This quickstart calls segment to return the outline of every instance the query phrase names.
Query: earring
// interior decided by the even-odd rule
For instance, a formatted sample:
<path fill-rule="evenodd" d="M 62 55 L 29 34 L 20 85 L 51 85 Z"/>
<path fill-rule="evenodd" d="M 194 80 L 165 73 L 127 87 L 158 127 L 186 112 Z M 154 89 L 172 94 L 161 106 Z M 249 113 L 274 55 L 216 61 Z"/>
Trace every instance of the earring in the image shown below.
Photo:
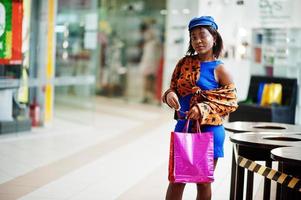
<path fill-rule="evenodd" d="M 215 43 L 214 41 L 213 46 L 216 46 L 216 42 Z"/>

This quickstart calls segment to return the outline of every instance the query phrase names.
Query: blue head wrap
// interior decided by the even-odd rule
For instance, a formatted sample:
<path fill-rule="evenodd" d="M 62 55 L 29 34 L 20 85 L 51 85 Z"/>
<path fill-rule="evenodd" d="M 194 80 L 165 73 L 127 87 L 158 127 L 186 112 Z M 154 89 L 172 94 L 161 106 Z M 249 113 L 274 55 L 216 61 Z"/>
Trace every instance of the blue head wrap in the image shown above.
<path fill-rule="evenodd" d="M 194 27 L 201 26 L 209 26 L 216 30 L 218 29 L 218 25 L 215 22 L 213 18 L 214 17 L 208 16 L 203 16 L 199 17 L 196 17 L 192 19 L 189 23 L 188 28 L 190 32 Z"/>

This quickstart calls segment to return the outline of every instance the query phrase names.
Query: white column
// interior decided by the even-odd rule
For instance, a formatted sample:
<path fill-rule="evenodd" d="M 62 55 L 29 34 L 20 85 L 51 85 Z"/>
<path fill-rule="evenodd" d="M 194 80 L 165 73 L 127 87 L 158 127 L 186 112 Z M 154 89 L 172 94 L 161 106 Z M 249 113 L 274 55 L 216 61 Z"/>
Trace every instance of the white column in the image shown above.
<path fill-rule="evenodd" d="M 164 69 L 163 78 L 163 93 L 169 86 L 170 82 L 173 71 L 177 62 L 180 58 L 184 57 L 186 52 L 188 48 L 189 38 L 188 29 L 187 27 L 189 22 L 192 17 L 198 16 L 199 0 L 185 0 L 181 1 L 177 0 L 167 0 L 167 8 L 166 29 L 165 55 Z"/>

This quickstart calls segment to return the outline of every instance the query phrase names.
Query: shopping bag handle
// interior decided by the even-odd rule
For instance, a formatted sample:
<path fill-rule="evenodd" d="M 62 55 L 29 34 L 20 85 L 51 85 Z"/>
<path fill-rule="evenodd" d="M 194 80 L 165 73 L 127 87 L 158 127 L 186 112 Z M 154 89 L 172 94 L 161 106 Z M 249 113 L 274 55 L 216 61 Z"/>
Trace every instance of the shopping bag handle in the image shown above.
<path fill-rule="evenodd" d="M 181 119 L 181 117 L 180 113 L 184 114 L 185 116 L 185 118 L 186 122 L 184 127 L 183 130 L 184 133 L 187 133 L 189 128 L 190 121 L 191 120 L 187 118 L 187 116 L 186 112 L 184 112 L 180 110 L 176 110 L 176 112 L 178 116 L 179 119 Z M 199 121 L 200 120 L 194 120 L 196 121 L 197 131 L 196 129 L 197 133 L 199 133 L 201 132 Z"/>
<path fill-rule="evenodd" d="M 190 119 L 187 119 L 183 130 L 184 133 L 188 133 L 189 126 L 190 122 Z M 194 120 L 196 121 L 197 131 L 196 129 L 197 133 L 201 133 L 200 124 L 199 125 L 199 120 Z"/>

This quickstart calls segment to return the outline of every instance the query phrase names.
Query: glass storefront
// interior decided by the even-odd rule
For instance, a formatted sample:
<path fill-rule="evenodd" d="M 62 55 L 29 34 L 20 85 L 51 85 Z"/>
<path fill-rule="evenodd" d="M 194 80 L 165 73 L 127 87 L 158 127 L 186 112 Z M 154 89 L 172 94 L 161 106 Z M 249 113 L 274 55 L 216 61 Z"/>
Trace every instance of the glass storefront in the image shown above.
<path fill-rule="evenodd" d="M 148 103 L 158 103 L 161 95 L 163 63 L 163 49 L 165 26 L 165 13 L 166 1 L 132 1 L 128 0 L 118 1 L 101 1 L 100 10 L 100 35 L 99 33 L 100 46 L 99 67 L 97 77 L 98 77 L 96 86 L 97 90 L 97 94 L 110 97 L 119 97 L 130 101 Z"/>
<path fill-rule="evenodd" d="M 65 114 L 65 109 L 76 109 L 76 115 L 68 116 L 62 116 L 75 120 L 82 123 L 91 122 L 92 112 L 94 109 L 95 83 L 95 75 L 98 64 L 99 47 L 98 40 L 98 16 L 97 1 L 88 1 L 82 2 L 58 0 L 58 8 L 56 22 L 56 49 L 55 82 L 55 103 L 56 115 L 61 116 Z"/>
<path fill-rule="evenodd" d="M 56 38 L 55 91 L 55 103 L 56 115 L 64 114 L 60 110 L 69 106 L 80 108 L 85 111 L 94 109 L 94 99 L 95 95 L 113 98 L 117 98 L 132 102 L 138 102 L 158 104 L 160 101 L 162 86 L 163 58 L 163 48 L 165 27 L 166 1 L 137 1 L 125 0 L 121 1 L 111 0 L 105 0 L 99 1 L 93 0 L 81 2 L 74 1 L 58 0 L 58 4 L 56 22 Z"/>

